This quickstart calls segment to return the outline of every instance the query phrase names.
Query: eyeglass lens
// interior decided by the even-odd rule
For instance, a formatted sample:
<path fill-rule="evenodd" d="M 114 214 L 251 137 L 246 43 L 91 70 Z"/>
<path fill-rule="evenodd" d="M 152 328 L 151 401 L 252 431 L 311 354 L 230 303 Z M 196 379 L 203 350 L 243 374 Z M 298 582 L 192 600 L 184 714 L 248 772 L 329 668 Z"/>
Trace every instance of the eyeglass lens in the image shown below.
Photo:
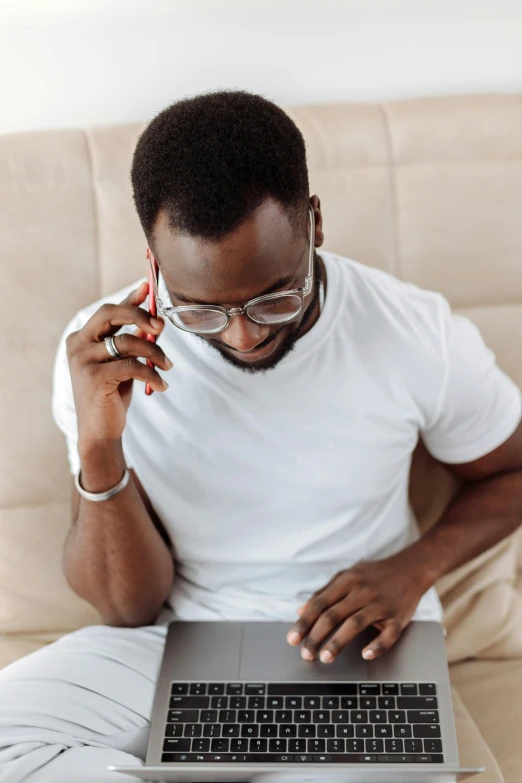
<path fill-rule="evenodd" d="M 258 323 L 269 324 L 275 324 L 291 320 L 299 315 L 302 305 L 301 297 L 291 294 L 249 306 L 246 313 Z M 225 328 L 227 317 L 222 311 L 210 309 L 203 310 L 191 309 L 170 313 L 168 315 L 184 329 L 201 332 L 210 332 Z"/>

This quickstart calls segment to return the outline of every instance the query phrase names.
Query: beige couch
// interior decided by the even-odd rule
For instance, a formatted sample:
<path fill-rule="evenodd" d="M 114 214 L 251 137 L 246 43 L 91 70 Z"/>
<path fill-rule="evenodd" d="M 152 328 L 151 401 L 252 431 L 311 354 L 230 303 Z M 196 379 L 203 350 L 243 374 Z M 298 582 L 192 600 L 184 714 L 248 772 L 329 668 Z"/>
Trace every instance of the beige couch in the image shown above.
<path fill-rule="evenodd" d="M 79 308 L 145 275 L 145 242 L 130 198 L 129 167 L 137 137 L 144 125 L 118 126 L 12 134 L 0 138 L 2 244 L 0 258 L 4 302 L 0 334 L 3 362 L 1 403 L 0 506 L 0 667 L 76 628 L 99 621 L 96 612 L 68 589 L 61 571 L 61 549 L 70 521 L 71 482 L 63 436 L 52 421 L 50 403 L 52 366 L 58 339 L 67 321 Z M 324 216 L 325 248 L 374 266 L 448 297 L 455 311 L 467 315 L 478 325 L 502 368 L 522 386 L 521 338 L 522 328 L 522 95 L 484 95 L 358 105 L 338 104 L 286 108 L 306 137 L 312 193 L 320 195 Z M 479 783 L 517 783 L 522 780 L 522 535 L 521 531 L 443 579 L 436 586 L 443 602 L 461 762 L 488 766 Z M 432 524 L 458 486 L 430 457 L 419 443 L 412 465 L 411 497 L 422 531 Z"/>

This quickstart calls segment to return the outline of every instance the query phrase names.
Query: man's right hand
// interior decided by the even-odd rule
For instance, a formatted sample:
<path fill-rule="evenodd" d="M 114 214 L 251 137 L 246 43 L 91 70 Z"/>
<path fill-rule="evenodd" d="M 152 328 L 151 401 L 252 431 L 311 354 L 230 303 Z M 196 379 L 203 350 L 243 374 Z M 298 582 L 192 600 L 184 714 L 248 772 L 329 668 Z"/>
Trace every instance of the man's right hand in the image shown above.
<path fill-rule="evenodd" d="M 156 370 L 139 361 L 137 357 L 149 358 L 154 365 L 166 371 L 173 366 L 159 346 L 143 338 L 148 334 L 159 335 L 164 325 L 162 319 L 158 318 L 159 327 L 152 326 L 150 313 L 139 307 L 148 296 L 148 285 L 145 281 L 119 304 L 104 304 L 92 315 L 83 328 L 68 335 L 66 345 L 78 424 L 79 441 L 94 442 L 116 441 L 122 436 L 126 422 L 126 416 L 131 400 L 134 379 L 149 383 L 155 391 L 164 391 L 168 386 Z M 104 342 L 105 337 L 113 335 L 124 325 L 134 324 L 139 328 L 136 334 L 123 333 L 114 338 L 115 345 L 124 359 L 111 359 Z"/>

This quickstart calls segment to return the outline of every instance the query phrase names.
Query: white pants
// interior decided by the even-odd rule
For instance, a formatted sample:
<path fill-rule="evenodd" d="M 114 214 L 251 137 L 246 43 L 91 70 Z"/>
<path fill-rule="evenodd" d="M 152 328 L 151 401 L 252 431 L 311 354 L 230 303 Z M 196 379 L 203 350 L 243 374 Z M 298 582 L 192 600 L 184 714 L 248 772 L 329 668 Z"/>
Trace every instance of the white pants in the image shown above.
<path fill-rule="evenodd" d="M 117 628 L 99 625 L 78 630 L 0 670 L 0 783 L 130 783 L 139 779 L 106 770 L 109 764 L 142 764 L 145 758 L 149 734 L 152 702 L 167 631 L 167 626 L 149 626 L 138 628 Z"/>

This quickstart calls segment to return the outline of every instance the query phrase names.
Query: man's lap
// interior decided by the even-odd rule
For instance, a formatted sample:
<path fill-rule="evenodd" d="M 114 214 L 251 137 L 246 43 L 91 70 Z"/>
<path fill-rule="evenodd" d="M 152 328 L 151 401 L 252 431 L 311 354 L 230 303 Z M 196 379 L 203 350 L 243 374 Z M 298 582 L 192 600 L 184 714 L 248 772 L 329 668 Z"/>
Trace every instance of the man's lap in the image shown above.
<path fill-rule="evenodd" d="M 151 708 L 167 630 L 166 626 L 148 626 L 140 628 L 117 628 L 99 625 L 80 629 L 0 670 L 0 781 L 2 780 L 1 765 L 13 760 L 21 747 L 39 749 L 46 745 L 60 745 L 66 748 L 88 746 L 123 750 L 144 760 L 149 732 Z"/>

